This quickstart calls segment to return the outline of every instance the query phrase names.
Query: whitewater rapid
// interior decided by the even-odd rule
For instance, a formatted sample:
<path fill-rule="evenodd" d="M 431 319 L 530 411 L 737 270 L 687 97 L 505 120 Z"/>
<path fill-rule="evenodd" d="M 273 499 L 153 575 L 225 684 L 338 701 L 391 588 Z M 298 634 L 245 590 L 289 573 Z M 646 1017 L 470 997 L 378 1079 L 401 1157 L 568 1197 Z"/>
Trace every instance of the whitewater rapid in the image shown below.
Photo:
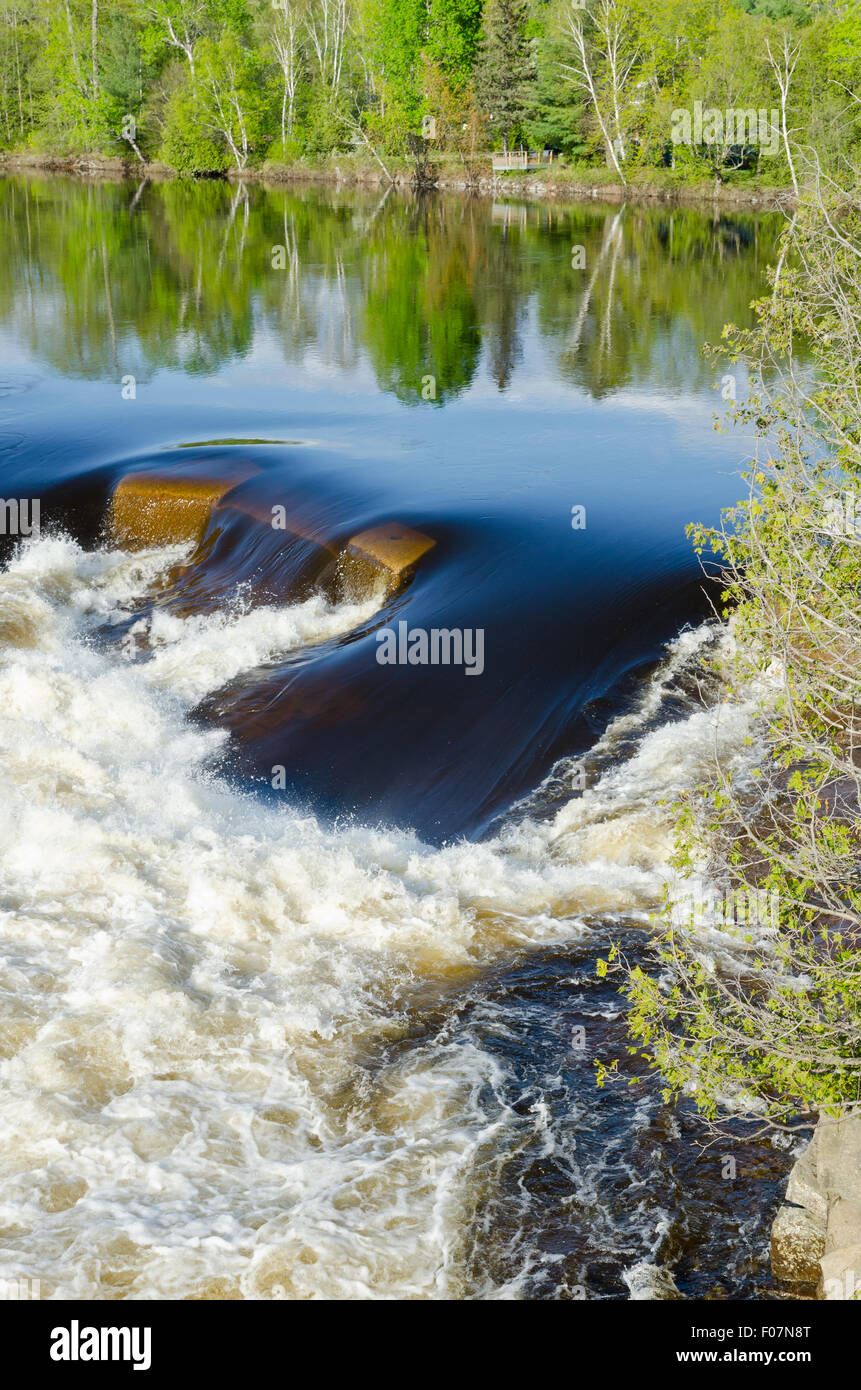
<path fill-rule="evenodd" d="M 218 776 L 227 735 L 188 721 L 193 704 L 237 674 L 286 651 L 311 648 L 368 621 L 381 599 L 335 606 L 318 596 L 301 604 L 185 618 L 159 613 L 138 625 L 125 645 L 105 643 L 98 633 L 135 615 L 135 603 L 175 565 L 180 552 L 86 552 L 69 539 L 46 537 L 24 546 L 0 577 L 0 740 L 4 773 L 0 815 L 0 1224 L 5 1234 L 0 1278 L 39 1278 L 43 1298 L 506 1298 L 522 1292 L 520 1279 L 471 1284 L 465 1255 L 478 1205 L 494 1179 L 498 1157 L 544 1121 L 514 1113 L 505 1097 L 504 1062 L 475 1043 L 443 1035 L 389 1056 L 385 1048 L 408 1034 L 416 1012 L 509 955 L 588 936 L 593 918 L 646 921 L 666 883 L 673 836 L 663 801 L 697 781 L 719 745 L 724 760 L 745 759 L 751 711 L 739 703 L 696 709 L 672 723 L 649 728 L 670 673 L 712 637 L 706 628 L 680 637 L 640 703 L 601 743 L 645 729 L 624 760 L 597 757 L 595 779 L 544 816 L 519 815 L 486 841 L 429 848 L 408 830 L 323 824 L 278 793 L 242 794 Z"/>

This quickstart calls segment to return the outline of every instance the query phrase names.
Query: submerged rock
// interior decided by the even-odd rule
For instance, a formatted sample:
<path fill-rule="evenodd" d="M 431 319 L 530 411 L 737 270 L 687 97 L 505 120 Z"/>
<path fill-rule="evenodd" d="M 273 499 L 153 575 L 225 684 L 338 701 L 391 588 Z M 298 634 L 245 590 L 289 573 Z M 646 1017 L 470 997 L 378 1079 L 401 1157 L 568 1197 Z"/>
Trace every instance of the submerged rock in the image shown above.
<path fill-rule="evenodd" d="M 647 1262 L 640 1262 L 623 1273 L 623 1280 L 630 1292 L 630 1301 L 674 1301 L 683 1299 L 683 1295 L 676 1285 L 671 1271 L 664 1266 L 653 1265 Z"/>

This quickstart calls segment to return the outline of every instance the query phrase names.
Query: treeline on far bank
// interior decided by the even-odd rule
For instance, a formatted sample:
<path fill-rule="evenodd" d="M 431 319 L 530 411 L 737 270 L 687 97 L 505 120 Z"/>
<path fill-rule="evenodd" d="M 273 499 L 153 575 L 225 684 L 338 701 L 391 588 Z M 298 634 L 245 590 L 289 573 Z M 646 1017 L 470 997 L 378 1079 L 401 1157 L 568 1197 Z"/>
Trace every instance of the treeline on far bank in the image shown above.
<path fill-rule="evenodd" d="M 550 151 L 574 168 L 607 168 L 623 182 L 649 168 L 669 169 L 680 179 L 761 177 L 773 184 L 794 182 L 792 147 L 813 147 L 825 168 L 836 168 L 861 150 L 861 0 L 580 0 L 60 0 L 4 0 L 0 39 L 0 148 L 14 153 L 63 156 L 124 154 L 142 161 L 159 160 L 181 173 L 199 174 L 362 153 L 385 168 L 408 154 L 418 170 L 448 159 L 474 173 L 489 151 L 521 147 Z M 718 137 L 694 123 L 691 141 L 673 141 L 674 112 L 692 112 L 702 110 L 758 112 L 768 118 L 741 136 L 730 124 Z"/>

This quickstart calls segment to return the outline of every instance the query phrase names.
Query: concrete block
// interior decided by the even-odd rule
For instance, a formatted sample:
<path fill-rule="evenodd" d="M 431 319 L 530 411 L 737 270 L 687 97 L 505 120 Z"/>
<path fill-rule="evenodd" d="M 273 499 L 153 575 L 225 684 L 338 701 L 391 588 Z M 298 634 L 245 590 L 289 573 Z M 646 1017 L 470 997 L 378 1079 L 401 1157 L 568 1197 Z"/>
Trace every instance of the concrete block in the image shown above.
<path fill-rule="evenodd" d="M 350 538 L 338 559 L 333 576 L 338 598 L 360 599 L 380 590 L 391 591 L 398 587 L 417 563 L 436 543 L 432 538 L 399 523 L 390 523 L 369 529 Z"/>
<path fill-rule="evenodd" d="M 131 549 L 198 541 L 204 533 L 214 506 L 234 488 L 258 472 L 257 466 L 250 463 L 214 460 L 126 474 L 117 483 L 112 494 L 109 516 L 109 527 L 112 541 L 122 548 Z"/>
<path fill-rule="evenodd" d="M 437 543 L 432 538 L 407 526 L 397 523 L 389 523 L 362 532 L 350 539 L 347 548 L 350 553 L 388 570 L 393 575 L 399 578 L 415 565 L 419 559 Z"/>

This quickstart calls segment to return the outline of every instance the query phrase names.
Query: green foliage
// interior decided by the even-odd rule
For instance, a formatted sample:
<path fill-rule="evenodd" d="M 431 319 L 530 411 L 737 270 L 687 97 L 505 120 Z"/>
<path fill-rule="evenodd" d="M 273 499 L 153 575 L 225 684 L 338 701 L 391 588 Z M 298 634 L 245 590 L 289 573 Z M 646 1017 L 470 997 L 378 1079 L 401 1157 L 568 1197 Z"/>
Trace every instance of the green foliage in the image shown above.
<path fill-rule="evenodd" d="M 527 33 L 527 12 L 525 0 L 486 0 L 484 11 L 475 80 L 476 97 L 489 122 L 489 129 L 500 139 L 505 149 L 518 134 L 531 103 L 531 87 L 534 81 L 534 61 Z"/>
<path fill-rule="evenodd" d="M 536 76 L 532 97 L 523 119 L 523 132 L 530 148 L 555 150 L 569 156 L 581 158 L 587 154 L 591 144 L 584 138 L 585 125 L 583 100 L 570 84 L 560 81 L 560 65 L 565 55 L 557 37 L 547 37 L 533 40 Z"/>
<path fill-rule="evenodd" d="M 140 40 L 140 32 L 126 12 L 108 13 L 102 27 L 99 74 L 102 87 L 116 102 L 124 114 L 137 112 L 142 102 L 144 90 L 152 80 L 155 69 L 145 61 Z"/>
<path fill-rule="evenodd" d="M 861 0 L 851 0 L 846 4 L 838 7 L 832 22 L 826 26 L 827 37 L 826 52 L 828 65 L 835 77 L 850 87 L 854 86 L 861 76 Z"/>
<path fill-rule="evenodd" d="M 193 89 L 204 127 L 226 142 L 237 168 L 244 168 L 255 150 L 268 144 L 275 127 L 274 112 L 261 85 L 262 60 L 257 52 L 243 45 L 235 33 L 228 29 L 217 39 L 207 37 L 200 40 L 195 49 L 196 71 Z"/>
<path fill-rule="evenodd" d="M 350 142 L 349 133 L 344 114 L 338 102 L 320 93 L 317 100 L 311 102 L 309 110 L 298 133 L 304 153 L 313 158 L 320 158 L 348 147 Z"/>
<path fill-rule="evenodd" d="M 428 57 L 444 71 L 452 88 L 461 91 L 472 79 L 480 35 L 482 11 L 482 0 L 430 0 L 426 42 L 424 48 Z"/>
<path fill-rule="evenodd" d="M 836 171 L 861 148 L 861 105 L 852 97 L 861 84 L 861 0 L 817 4 L 788 0 L 617 0 L 572 10 L 570 0 L 344 0 L 344 7 L 327 0 L 244 0 L 98 0 L 71 0 L 53 8 L 37 0 L 14 0 L 0 29 L 0 147 L 29 146 L 60 154 L 131 152 L 118 133 L 125 114 L 139 121 L 138 144 L 148 158 L 169 148 L 176 168 L 214 172 L 224 167 L 223 148 L 236 168 L 260 162 L 279 133 L 299 141 L 289 158 L 322 158 L 369 141 L 376 153 L 403 158 L 407 137 L 419 134 L 423 116 L 448 124 L 446 150 L 454 150 L 454 128 L 439 108 L 439 92 L 466 101 L 469 153 L 522 140 L 598 167 L 618 157 L 622 175 L 672 164 L 683 179 L 731 177 L 739 162 L 737 152 L 713 144 L 696 150 L 670 144 L 672 111 L 699 101 L 719 107 L 774 107 L 780 94 L 765 52 L 767 40 L 779 51 L 785 31 L 798 51 L 786 109 L 793 142 L 817 148 L 823 167 Z M 599 21 L 605 8 L 619 28 L 622 78 L 614 91 L 608 43 Z M 594 95 L 579 68 L 573 21 L 582 22 Z M 773 183 L 790 178 L 782 146 L 764 170 Z M 182 82 L 193 89 L 192 105 L 174 95 Z"/>
<path fill-rule="evenodd" d="M 717 757 L 712 775 L 678 802 L 675 867 L 682 880 L 702 871 L 732 886 L 776 893 L 780 924 L 772 931 L 723 926 L 724 962 L 714 967 L 695 921 L 674 918 L 669 901 L 657 958 L 664 970 L 658 977 L 635 968 L 626 975 L 634 1049 L 646 1047 L 671 1096 L 689 1095 L 712 1117 L 729 1097 L 736 1108 L 784 1120 L 802 1111 L 837 1111 L 861 1101 L 861 819 L 856 747 L 861 723 L 861 615 L 861 533 L 841 500 L 861 482 L 857 325 L 861 317 L 861 209 L 855 192 L 841 193 L 832 186 L 827 194 L 813 189 L 789 225 L 769 296 L 756 303 L 757 327 L 744 333 L 729 324 L 717 355 L 748 365 L 752 394 L 733 414 L 769 441 L 769 457 L 750 466 L 748 497 L 727 513 L 722 529 L 690 528 L 696 550 L 717 556 L 724 568 L 723 599 L 737 650 L 728 678 L 731 695 L 748 700 L 758 696 L 756 763 L 745 780 Z M 814 361 L 816 379 L 798 361 L 800 343 Z"/>
<path fill-rule="evenodd" d="M 420 117 L 421 97 L 418 86 L 419 57 L 426 39 L 427 10 L 421 0 L 368 0 L 365 17 L 369 48 L 379 79 L 379 85 L 384 101 L 381 119 L 385 120 L 387 105 L 396 112 L 401 131 L 416 128 Z"/>
<path fill-rule="evenodd" d="M 178 173 L 184 175 L 223 173 L 230 165 L 230 156 L 224 142 L 213 137 L 204 126 L 200 104 L 190 89 L 182 88 L 173 95 L 168 104 L 160 153 L 161 159 Z"/>
<path fill-rule="evenodd" d="M 810 0 L 741 0 L 741 6 L 747 13 L 764 15 L 773 20 L 790 20 L 799 25 L 808 22 L 811 16 L 811 9 Z"/>
<path fill-rule="evenodd" d="M 284 164 L 290 164 L 301 159 L 305 151 L 302 141 L 296 135 L 283 141 L 279 138 L 268 146 L 265 156 L 266 162 Z"/>

